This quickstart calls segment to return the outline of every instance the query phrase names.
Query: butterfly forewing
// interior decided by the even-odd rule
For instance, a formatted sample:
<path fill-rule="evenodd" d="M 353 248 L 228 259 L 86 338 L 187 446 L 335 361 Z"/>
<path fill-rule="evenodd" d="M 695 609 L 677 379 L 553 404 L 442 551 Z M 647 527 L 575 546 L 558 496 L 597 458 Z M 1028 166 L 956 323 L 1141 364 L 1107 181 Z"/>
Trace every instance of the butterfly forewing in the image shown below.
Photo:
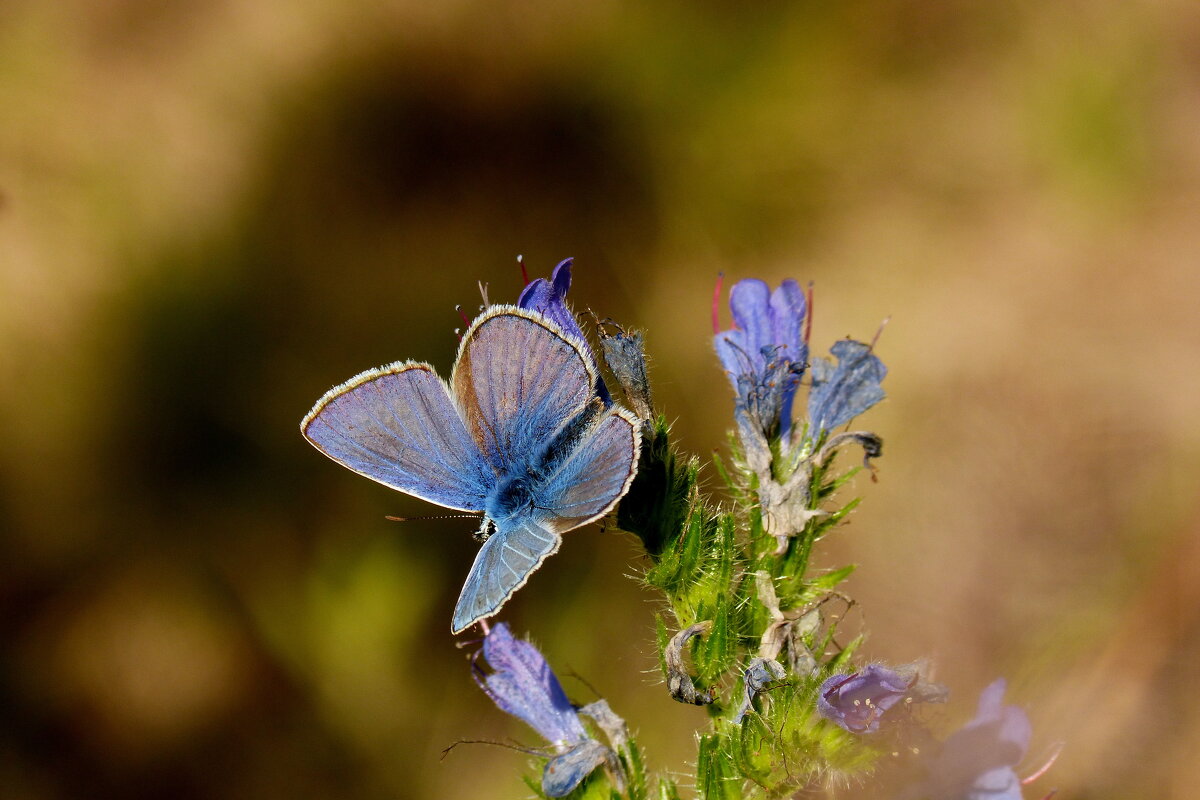
<path fill-rule="evenodd" d="M 326 455 L 354 471 L 390 487 L 449 508 L 471 511 L 483 510 L 486 495 L 495 482 L 495 475 L 464 426 L 445 384 L 426 363 L 399 363 L 366 372 L 329 391 L 316 405 L 300 426 L 306 438 Z"/>
<path fill-rule="evenodd" d="M 546 317 L 509 306 L 493 306 L 475 322 L 462 343 L 451 383 L 469 433 L 498 472 L 521 469 L 546 448 L 558 430 L 574 418 L 594 394 L 595 370 L 581 343 L 569 339 Z"/>
<path fill-rule="evenodd" d="M 512 527 L 501 527 L 484 542 L 471 568 L 457 603 L 452 622 L 452 632 L 458 633 L 479 620 L 491 616 L 527 581 L 528 577 L 546 558 L 557 551 L 561 538 L 530 516 L 513 521 Z"/>

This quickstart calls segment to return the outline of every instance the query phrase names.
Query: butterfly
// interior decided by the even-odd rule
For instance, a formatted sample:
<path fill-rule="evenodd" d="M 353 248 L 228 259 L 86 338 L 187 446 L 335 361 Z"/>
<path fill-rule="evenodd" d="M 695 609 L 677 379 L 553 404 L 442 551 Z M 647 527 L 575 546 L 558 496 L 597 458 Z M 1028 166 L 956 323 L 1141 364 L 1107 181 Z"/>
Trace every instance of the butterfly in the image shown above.
<path fill-rule="evenodd" d="M 321 452 L 353 471 L 392 488 L 445 507 L 484 515 L 476 538 L 483 542 L 465 581 L 451 621 L 454 634 L 497 613 L 545 559 L 559 549 L 562 534 L 604 516 L 613 509 L 634 481 L 640 452 L 640 425 L 635 414 L 597 395 L 598 370 L 586 343 L 541 312 L 495 304 L 476 317 L 463 337 L 448 384 L 427 363 L 403 361 L 364 372 L 326 392 L 300 424 L 303 435 Z"/>

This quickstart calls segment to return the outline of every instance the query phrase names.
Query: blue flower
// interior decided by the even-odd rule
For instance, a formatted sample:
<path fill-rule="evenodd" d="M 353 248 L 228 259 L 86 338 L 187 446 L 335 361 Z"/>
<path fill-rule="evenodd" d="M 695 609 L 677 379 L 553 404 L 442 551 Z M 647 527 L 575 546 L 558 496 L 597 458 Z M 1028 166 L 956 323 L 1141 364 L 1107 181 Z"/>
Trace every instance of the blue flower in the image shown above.
<path fill-rule="evenodd" d="M 565 332 L 573 336 L 591 353 L 591 349 L 575 316 L 566 303 L 566 298 L 571 285 L 573 258 L 566 258 L 554 268 L 550 279 L 538 278 L 531 281 L 526 285 L 519 296 L 517 303 L 517 307 L 540 313 L 554 322 Z M 608 406 L 611 402 L 611 397 L 602 378 L 597 375 L 596 393 Z"/>
<path fill-rule="evenodd" d="M 539 651 L 529 642 L 514 638 L 505 623 L 496 623 L 483 641 L 483 655 L 493 672 L 486 674 L 476 665 L 474 679 L 500 709 L 525 721 L 553 746 L 556 752 L 543 769 L 542 788 L 547 797 L 556 798 L 569 794 L 600 765 L 609 765 L 615 786 L 624 787 L 620 763 L 612 749 L 589 736 L 579 716 L 581 711 L 594 719 L 615 747 L 623 747 L 627 739 L 624 722 L 602 699 L 577 710 L 568 699 L 560 683 Z"/>
<path fill-rule="evenodd" d="M 880 359 L 872 353 L 871 346 L 851 339 L 843 339 L 833 345 L 831 352 L 838 360 L 836 366 L 830 361 L 821 357 L 812 362 L 812 384 L 808 401 L 809 436 L 815 440 L 820 438 L 823 433 L 845 424 L 883 399 L 885 394 L 880 385 L 888 371 Z"/>
<path fill-rule="evenodd" d="M 485 675 L 477 667 L 475 677 L 480 686 L 500 709 L 523 720 L 556 747 L 574 745 L 587 738 L 587 734 L 575 708 L 568 699 L 560 683 L 539 651 L 529 642 L 514 638 L 505 623 L 496 623 L 484 640 L 483 655 L 493 672 Z"/>
<path fill-rule="evenodd" d="M 890 708 L 905 699 L 916 682 L 916 676 L 909 678 L 898 672 L 873 663 L 857 673 L 833 675 L 821 684 L 817 700 L 817 707 L 820 714 L 846 730 L 856 733 L 872 733 L 878 730 L 881 716 Z"/>
<path fill-rule="evenodd" d="M 1000 678 L 982 691 L 976 716 L 962 728 L 950 736 L 929 766 L 930 777 L 917 793 L 942 800 L 1022 800 L 1022 781 L 1013 768 L 1024 759 L 1031 737 L 1031 726 L 1027 715 L 1019 708 L 1002 704 L 1006 683 Z"/>
<path fill-rule="evenodd" d="M 574 315 L 566 304 L 566 299 L 571 283 L 572 258 L 566 258 L 554 268 L 550 279 L 538 278 L 528 283 L 519 296 L 517 304 L 519 308 L 539 312 L 556 323 L 566 332 L 575 335 L 581 342 L 587 342 Z"/>
<path fill-rule="evenodd" d="M 729 302 L 734 322 L 734 329 L 716 332 L 716 317 L 714 308 L 714 346 L 736 392 L 735 410 L 740 425 L 752 424 L 768 439 L 790 436 L 793 400 L 806 365 L 808 349 L 802 334 L 807 308 L 805 297 L 795 280 L 785 280 L 773 293 L 761 279 L 741 280 L 731 289 Z"/>

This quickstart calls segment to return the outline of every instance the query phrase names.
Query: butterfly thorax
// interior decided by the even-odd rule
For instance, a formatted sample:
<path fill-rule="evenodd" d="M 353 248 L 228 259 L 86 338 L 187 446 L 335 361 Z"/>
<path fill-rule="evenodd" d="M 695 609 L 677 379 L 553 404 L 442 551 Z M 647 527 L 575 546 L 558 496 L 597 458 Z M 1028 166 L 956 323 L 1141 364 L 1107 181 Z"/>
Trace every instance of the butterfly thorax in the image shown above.
<path fill-rule="evenodd" d="M 536 505 L 535 487 L 527 476 L 521 475 L 501 482 L 487 499 L 485 512 L 486 516 L 498 522 L 502 522 L 519 515 L 525 514 Z"/>

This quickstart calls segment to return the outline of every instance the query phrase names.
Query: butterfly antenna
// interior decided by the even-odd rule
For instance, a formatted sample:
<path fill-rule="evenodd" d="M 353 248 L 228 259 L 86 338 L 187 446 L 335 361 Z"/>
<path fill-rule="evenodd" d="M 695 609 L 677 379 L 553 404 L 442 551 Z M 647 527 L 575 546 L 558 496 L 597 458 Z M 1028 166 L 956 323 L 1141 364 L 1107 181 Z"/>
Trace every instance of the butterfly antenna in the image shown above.
<path fill-rule="evenodd" d="M 486 744 L 501 747 L 534 756 L 543 758 L 546 754 L 544 749 L 540 750 L 534 749 L 499 741 L 483 739 L 476 740 L 460 739 L 445 748 L 441 753 L 440 760 L 444 759 L 449 752 L 461 744 Z"/>
<path fill-rule="evenodd" d="M 528 276 L 523 255 L 518 254 L 517 258 L 517 262 L 521 272 L 523 283 L 523 285 L 527 285 L 531 282 Z"/>
<path fill-rule="evenodd" d="M 723 272 L 718 272 L 717 279 L 714 288 L 711 307 L 712 324 L 714 337 L 720 332 L 719 327 L 719 317 L 718 312 L 721 290 L 723 282 Z"/>
<path fill-rule="evenodd" d="M 458 518 L 465 518 L 478 519 L 483 515 L 477 514 L 455 514 L 453 515 L 426 515 L 402 517 L 401 516 L 385 515 L 385 519 L 396 522 L 402 522 L 424 520 L 453 519 Z"/>
<path fill-rule="evenodd" d="M 599 699 L 603 697 L 589 681 L 573 669 L 569 669 L 565 674 L 576 679 L 581 683 Z"/>

